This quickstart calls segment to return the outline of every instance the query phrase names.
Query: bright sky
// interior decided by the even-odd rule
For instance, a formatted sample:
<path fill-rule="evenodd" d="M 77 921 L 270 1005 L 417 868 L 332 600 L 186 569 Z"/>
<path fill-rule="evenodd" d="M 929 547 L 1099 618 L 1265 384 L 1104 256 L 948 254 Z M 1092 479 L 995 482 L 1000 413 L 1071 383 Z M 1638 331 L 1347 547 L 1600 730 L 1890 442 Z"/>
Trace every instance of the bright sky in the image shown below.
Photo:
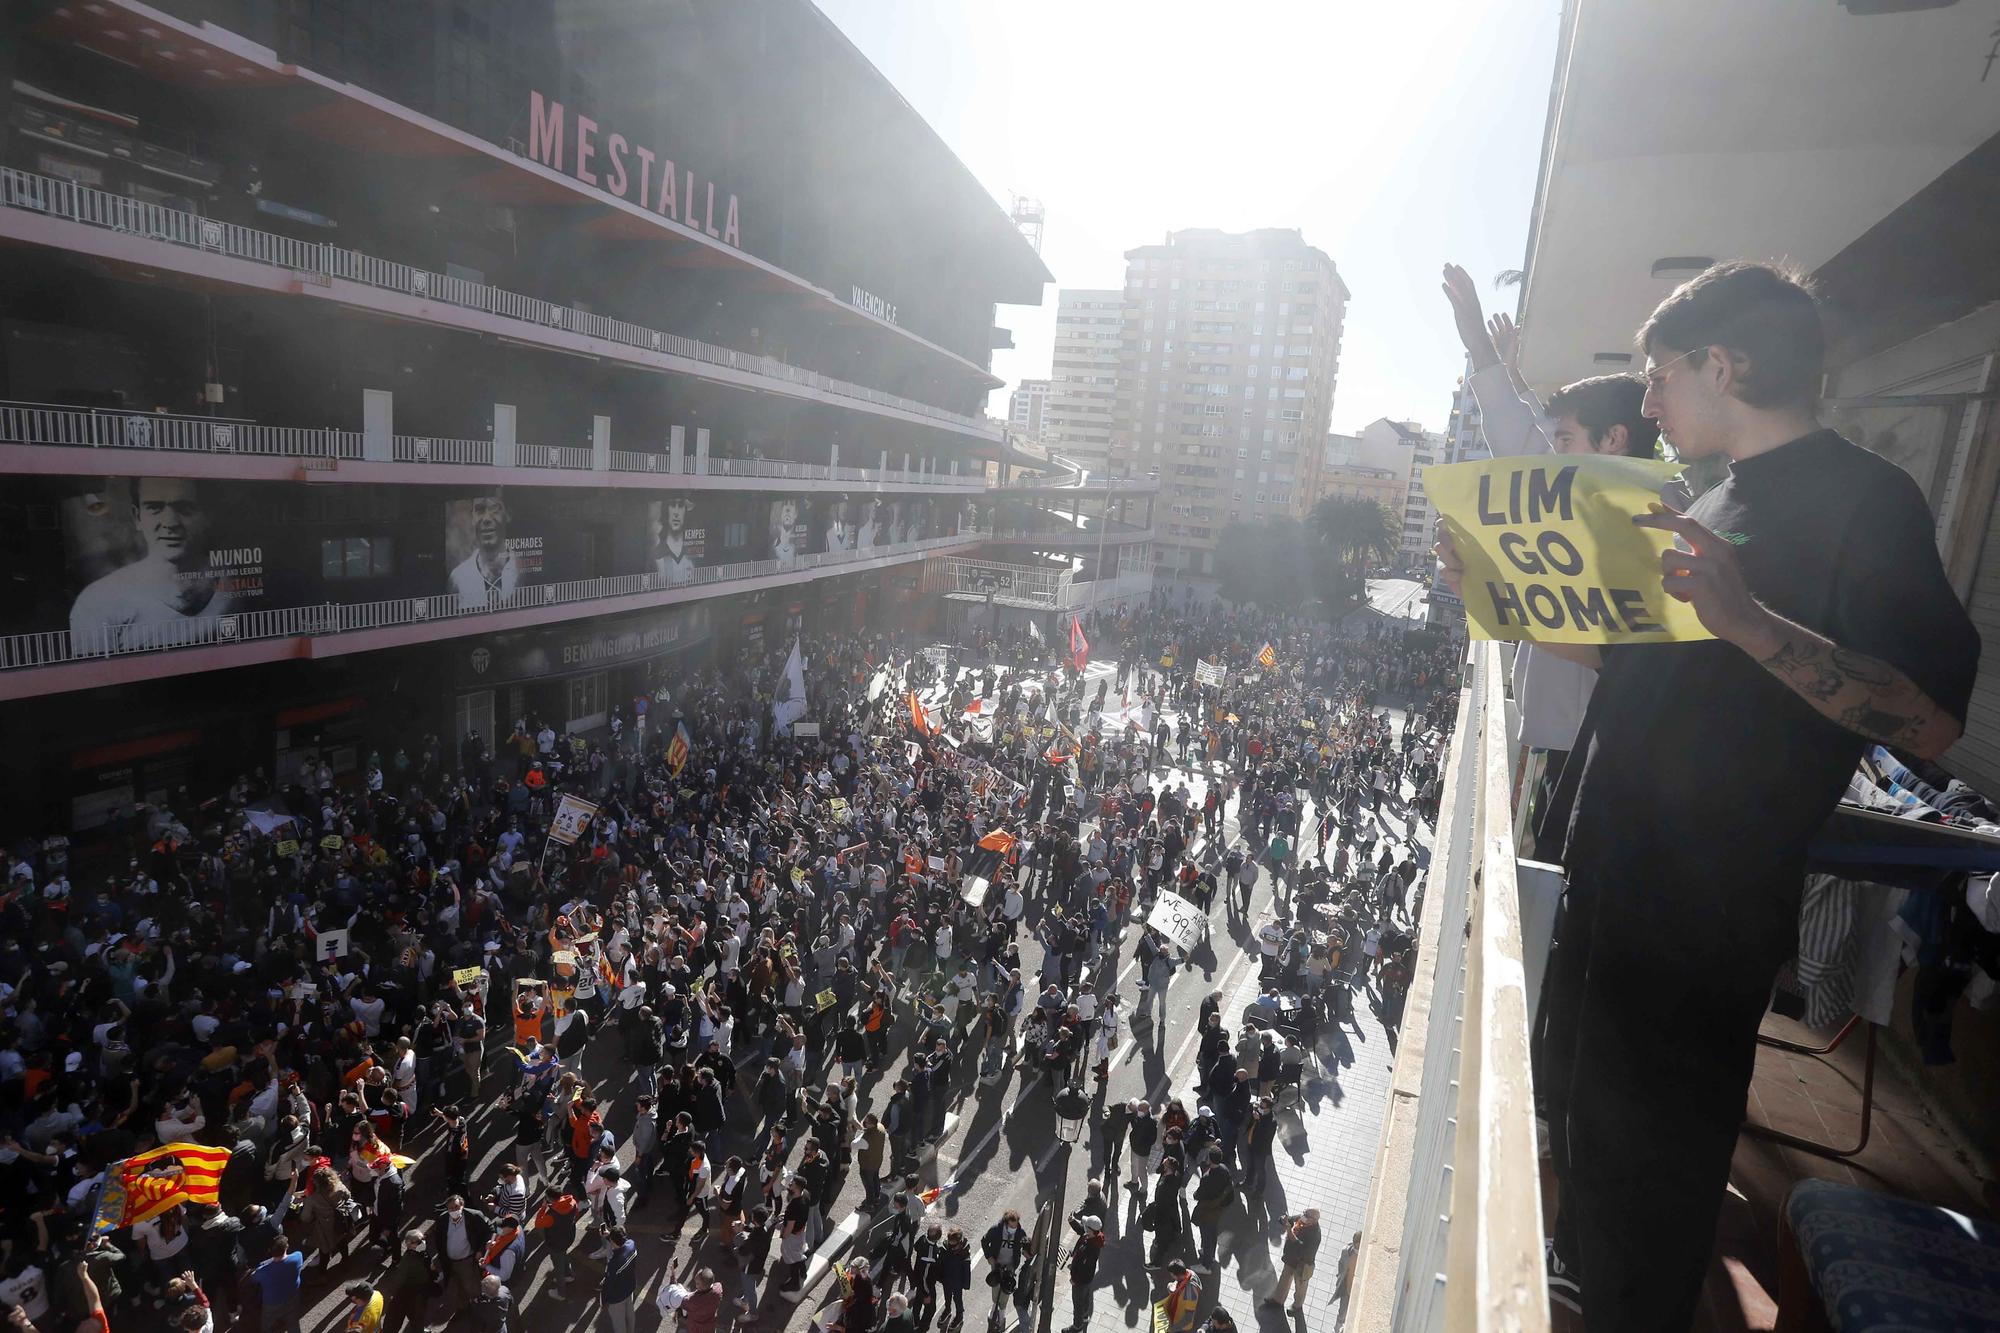
<path fill-rule="evenodd" d="M 1042 256 L 1060 287 L 1122 287 L 1125 251 L 1187 227 L 1294 227 L 1333 258 L 1352 292 L 1331 423 L 1348 433 L 1383 415 L 1442 428 L 1462 359 L 1437 276 L 1446 260 L 1463 263 L 1483 285 L 1488 305 L 1512 309 L 1515 289 L 1491 290 L 1493 274 L 1521 266 L 1551 81 L 1558 0 L 1242 0 L 1223 8 L 1208 0 L 816 0 L 1003 204 L 1011 191 L 1040 198 L 1048 212 Z M 995 353 L 995 373 L 1013 381 L 1049 375 L 1056 304 L 1053 286 L 1039 308 L 1001 307 L 998 322 L 1013 329 L 1017 350 Z M 990 409 L 1005 416 L 1004 389 Z"/>

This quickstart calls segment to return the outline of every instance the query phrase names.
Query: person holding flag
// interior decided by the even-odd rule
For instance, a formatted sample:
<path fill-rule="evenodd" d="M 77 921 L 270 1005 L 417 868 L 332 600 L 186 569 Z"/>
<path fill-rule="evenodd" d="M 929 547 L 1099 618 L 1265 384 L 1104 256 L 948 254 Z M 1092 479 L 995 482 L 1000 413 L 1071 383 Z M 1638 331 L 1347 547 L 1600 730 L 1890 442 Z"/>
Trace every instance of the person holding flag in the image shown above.
<path fill-rule="evenodd" d="M 1068 662 L 1080 676 L 1086 668 L 1089 660 L 1089 644 L 1082 629 L 1079 615 L 1073 613 L 1069 639 Z"/>
<path fill-rule="evenodd" d="M 692 741 L 684 721 L 676 720 L 674 731 L 665 751 L 665 761 L 671 775 L 678 780 L 691 757 Z"/>

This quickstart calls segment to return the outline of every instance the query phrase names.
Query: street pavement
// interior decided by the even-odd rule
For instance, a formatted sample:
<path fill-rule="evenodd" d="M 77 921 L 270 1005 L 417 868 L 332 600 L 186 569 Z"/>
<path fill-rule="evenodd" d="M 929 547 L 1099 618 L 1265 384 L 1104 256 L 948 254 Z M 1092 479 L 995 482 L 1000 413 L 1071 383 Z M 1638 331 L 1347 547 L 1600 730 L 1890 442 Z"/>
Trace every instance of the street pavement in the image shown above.
<path fill-rule="evenodd" d="M 1218 993 L 1225 1026 L 1240 1036 L 1242 1010 L 1258 994 L 1255 930 L 1273 911 L 1273 884 L 1265 871 L 1255 887 L 1247 919 L 1235 915 L 1231 894 L 1218 892 L 1208 935 L 1176 973 L 1153 1025 L 1129 1025 L 1083 1126 L 1059 1124 L 1048 1079 L 1010 1060 L 996 1083 L 982 1087 L 964 1058 L 943 1137 L 918 1165 L 923 1185 L 948 1187 L 927 1215 L 960 1225 L 974 1244 L 974 1281 L 966 1297 L 967 1328 L 985 1327 L 991 1307 L 978 1236 L 1010 1206 L 1031 1226 L 1042 1204 L 1053 1205 L 1061 1255 L 1069 1249 L 1062 1215 L 1075 1209 L 1104 1162 L 1096 1126 L 1107 1105 L 1139 1096 L 1158 1106 L 1175 1094 L 1194 1110 L 1195 1021 L 1203 998 Z M 1333 1295 L 1340 1251 L 1363 1219 L 1394 1052 L 1366 992 L 1356 991 L 1355 1025 L 1320 1035 L 1311 1077 L 1295 1105 L 1281 1105 L 1274 1165 L 1264 1198 L 1233 1206 L 1223 1225 L 1219 1272 L 1205 1276 L 1204 1312 L 1219 1302 L 1242 1328 L 1332 1333 L 1342 1312 Z M 1136 1202 L 1121 1180 L 1108 1181 L 1107 1242 L 1088 1328 L 1104 1333 L 1149 1327 L 1156 1283 L 1145 1269 Z M 783 1299 L 762 1280 L 754 1325 L 735 1313 L 734 1328 L 800 1329 L 838 1294 L 834 1267 L 865 1251 L 869 1217 L 860 1211 L 863 1189 L 851 1170 L 827 1216 L 828 1226 L 796 1303 Z M 637 1329 L 657 1327 L 652 1302 L 660 1284 L 711 1263 L 733 1297 L 736 1282 L 692 1222 L 676 1223 L 671 1189 L 662 1182 L 630 1222 L 641 1260 Z M 555 1290 L 537 1238 L 512 1286 L 521 1312 L 512 1328 L 577 1333 L 606 1325 L 594 1293 L 598 1270 L 581 1261 L 568 1291 Z M 1282 1216 L 1315 1206 L 1321 1209 L 1322 1251 L 1299 1320 L 1259 1301 L 1275 1287 Z M 503 1161 L 516 1159 L 512 1115 L 495 1104 L 506 1083 L 494 1072 L 474 1116 L 474 1207 Z M 611 1040 L 599 1040 L 582 1064 L 622 1141 L 630 1132 L 636 1083 Z M 362 1248 L 327 1282 L 308 1286 L 305 1329 L 336 1328 L 344 1283 L 384 1271 L 381 1255 Z M 1142 930 L 1134 923 L 1099 970 L 1098 994 L 1116 993 L 1128 1018 L 1138 1001 L 1135 951 Z M 430 1220 L 443 1193 L 440 1154 L 426 1154 L 415 1172 L 408 1215 L 412 1224 Z M 886 1069 L 862 1078 L 855 1116 L 884 1106 L 907 1053 L 900 1050 Z M 1429 831 L 1412 831 L 1404 811 L 1383 808 L 1383 835 L 1428 862 Z M 1155 768 L 1153 781 L 1185 785 L 1199 802 L 1210 776 L 1199 767 Z M 1070 1327 L 1074 1316 L 1067 1274 L 1058 1272 L 1048 1329 Z M 748 1130 L 755 1061 L 739 1050 L 738 1121 Z M 1242 844 L 1231 804 L 1219 840 L 1197 842 L 1194 854 L 1205 858 Z M 735 1151 L 752 1161 L 747 1132 L 710 1144 L 713 1162 Z M 1021 942 L 1024 979 L 1034 982 L 1043 951 L 1026 933 Z M 1085 683 L 1090 694 L 1115 663 L 1092 662 Z M 411 1136 L 419 1149 L 432 1144 L 429 1127 Z M 1039 1314 L 1030 1307 L 1025 1329 L 1039 1329 Z M 1310 803 L 1300 827 L 1313 828 Z"/>

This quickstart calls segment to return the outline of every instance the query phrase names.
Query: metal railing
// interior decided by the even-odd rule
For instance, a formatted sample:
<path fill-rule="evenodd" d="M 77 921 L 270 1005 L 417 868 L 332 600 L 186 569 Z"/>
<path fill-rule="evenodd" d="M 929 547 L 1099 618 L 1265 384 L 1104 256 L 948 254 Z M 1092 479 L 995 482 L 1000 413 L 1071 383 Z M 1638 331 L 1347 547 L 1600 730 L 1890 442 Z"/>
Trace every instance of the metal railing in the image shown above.
<path fill-rule="evenodd" d="M 505 596 L 469 600 L 457 594 L 243 611 L 140 625 L 103 625 L 0 636 L 0 671 L 57 665 L 77 661 L 276 638 L 331 635 L 718 584 L 775 574 L 809 571 L 887 558 L 898 559 L 979 541 L 984 532 L 971 531 L 862 550 L 846 550 L 705 567 L 678 581 L 653 572 L 525 586 Z"/>
<path fill-rule="evenodd" d="M 796 367 L 770 356 L 743 352 L 323 243 L 301 241 L 13 168 L 0 168 L 0 206 L 66 218 L 76 222 L 291 270 L 311 281 L 341 279 L 490 313 L 548 329 L 558 329 L 767 378 L 916 415 L 972 431 L 986 440 L 1001 440 L 1004 434 L 993 422 Z"/>
<path fill-rule="evenodd" d="M 931 564 L 926 590 L 949 595 L 992 596 L 997 603 L 1027 607 L 1056 607 L 1068 605 L 1065 598 L 1073 577 L 1071 571 L 957 557 L 948 557 Z"/>
<path fill-rule="evenodd" d="M 1144 601 L 1150 598 L 1154 584 L 1152 570 L 1122 572 L 1108 579 L 1070 582 L 1067 586 L 1060 604 L 1064 609 L 1082 609 L 1093 605 L 1107 606 L 1122 602 Z"/>
<path fill-rule="evenodd" d="M 363 432 L 334 428 L 269 426 L 248 420 L 125 410 L 0 401 L 0 443 L 86 448 L 108 448 L 362 461 L 365 453 Z M 859 485 L 928 485 L 986 489 L 980 476 L 818 465 L 785 461 L 710 458 L 707 475 L 853 482 Z M 398 434 L 391 438 L 391 457 L 394 462 L 493 466 L 496 452 L 492 440 Z M 516 466 L 587 471 L 594 467 L 591 447 L 517 444 Z M 608 471 L 671 473 L 671 454 L 612 449 Z M 684 454 L 680 473 L 695 476 L 696 459 Z"/>
<path fill-rule="evenodd" d="M 1529 1063 L 1530 1015 L 1511 783 L 1517 744 L 1501 644 L 1473 642 L 1444 780 L 1417 962 L 1407 1001 L 1346 1325 L 1350 1333 L 1415 1333 L 1446 1328 L 1487 1333 L 1541 1333 L 1549 1328 L 1534 1102 Z"/>

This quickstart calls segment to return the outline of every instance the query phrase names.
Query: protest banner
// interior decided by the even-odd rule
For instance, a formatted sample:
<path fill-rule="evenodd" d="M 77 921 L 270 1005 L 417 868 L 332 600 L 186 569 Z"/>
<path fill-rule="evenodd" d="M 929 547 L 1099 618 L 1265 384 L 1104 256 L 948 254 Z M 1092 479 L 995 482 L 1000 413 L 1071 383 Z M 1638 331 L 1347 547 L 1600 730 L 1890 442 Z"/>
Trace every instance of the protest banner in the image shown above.
<path fill-rule="evenodd" d="M 477 965 L 468 967 L 454 969 L 451 974 L 452 981 L 460 987 L 470 986 L 479 983 L 484 976 L 484 969 Z"/>
<path fill-rule="evenodd" d="M 299 842 L 295 839 L 284 839 L 278 841 L 275 846 L 275 854 L 281 857 L 289 857 L 298 855 L 300 848 Z"/>
<path fill-rule="evenodd" d="M 347 929 L 323 930 L 317 936 L 315 948 L 316 957 L 323 960 L 344 957 L 348 954 L 350 945 L 350 933 Z"/>
<path fill-rule="evenodd" d="M 563 794 L 551 824 L 548 837 L 553 841 L 566 845 L 574 844 L 585 830 L 598 809 L 597 805 L 571 794 Z"/>
<path fill-rule="evenodd" d="M 836 993 L 830 989 L 826 989 L 817 993 L 815 998 L 816 1012 L 824 1012 L 833 1007 L 837 1002 Z"/>
<path fill-rule="evenodd" d="M 1225 683 L 1227 671 L 1220 663 L 1206 660 L 1198 660 L 1195 669 L 1195 676 L 1198 685 L 1219 687 Z"/>
<path fill-rule="evenodd" d="M 332 833 L 322 836 L 318 844 L 323 850 L 332 851 L 338 851 L 343 844 L 343 839 L 341 835 Z"/>
<path fill-rule="evenodd" d="M 1147 927 L 1162 935 L 1184 953 L 1191 951 L 1206 930 L 1206 917 L 1196 905 L 1174 892 L 1164 892 L 1159 897 L 1146 920 Z"/>
<path fill-rule="evenodd" d="M 1713 638 L 1692 609 L 1662 589 L 1660 556 L 1676 540 L 1669 534 L 1630 522 L 1658 501 L 1660 491 L 1681 469 L 1681 464 L 1612 456 L 1536 455 L 1425 467 L 1422 482 L 1465 564 L 1463 587 L 1469 633 L 1475 638 L 1573 643 L 1673 642 Z"/>
<path fill-rule="evenodd" d="M 795 738 L 816 738 L 820 736 L 820 724 L 816 722 L 793 722 L 791 734 Z"/>

